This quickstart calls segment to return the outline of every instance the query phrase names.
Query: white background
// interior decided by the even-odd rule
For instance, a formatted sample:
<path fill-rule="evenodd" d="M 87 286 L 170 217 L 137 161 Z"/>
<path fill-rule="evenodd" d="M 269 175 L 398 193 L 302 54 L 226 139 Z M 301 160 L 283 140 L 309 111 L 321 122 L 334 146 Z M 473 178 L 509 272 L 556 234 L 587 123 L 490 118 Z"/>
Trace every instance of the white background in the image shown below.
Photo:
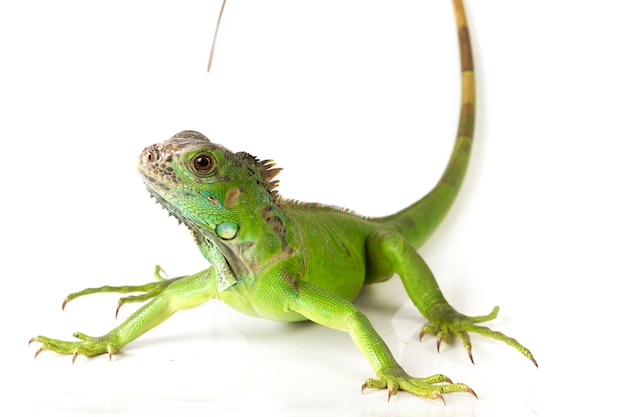
<path fill-rule="evenodd" d="M 516 337 L 534 351 L 539 369 L 504 344 L 474 336 L 475 365 L 470 364 L 460 342 L 444 347 L 438 356 L 433 338 L 417 341 L 423 319 L 410 304 L 398 279 L 369 288 L 358 301 L 401 363 L 418 377 L 440 372 L 472 386 L 480 396 L 448 395 L 446 405 L 400 393 L 387 404 L 385 392 L 360 392 L 360 384 L 373 373 L 347 335 L 310 324 L 289 325 L 245 317 L 216 302 L 177 315 L 126 348 L 109 363 L 106 357 L 71 360 L 46 351 L 33 361 L 37 347 L 26 342 L 37 334 L 68 339 L 76 329 L 97 336 L 114 327 L 115 296 L 93 296 L 71 302 L 63 313 L 59 306 L 67 293 L 91 286 L 150 282 L 153 265 L 159 262 L 171 276 L 193 273 L 207 266 L 185 230 L 152 203 L 135 170 L 140 150 L 183 129 L 196 129 L 227 147 L 278 161 L 283 196 L 348 207 L 367 216 L 396 212 L 425 193 L 441 174 L 452 146 L 457 120 L 459 93 L 457 49 L 451 4 L 447 1 L 231 1 L 226 8 L 212 72 L 205 69 L 220 1 L 107 1 L 3 2 L 0 6 L 0 89 L 2 285 L 1 322 L 2 389 L 0 403 L 3 415 L 55 415 L 74 411 L 129 415 L 302 415 L 557 416 L 618 409 L 624 375 L 622 293 L 625 225 L 626 83 L 624 3 L 617 1 L 467 1 L 478 76 L 479 111 L 474 154 L 464 188 L 447 221 L 421 250 L 452 304 L 467 314 L 486 314 L 496 303 L 503 309 L 491 327 Z M 120 314 L 123 319 L 136 307 L 126 305 Z"/>

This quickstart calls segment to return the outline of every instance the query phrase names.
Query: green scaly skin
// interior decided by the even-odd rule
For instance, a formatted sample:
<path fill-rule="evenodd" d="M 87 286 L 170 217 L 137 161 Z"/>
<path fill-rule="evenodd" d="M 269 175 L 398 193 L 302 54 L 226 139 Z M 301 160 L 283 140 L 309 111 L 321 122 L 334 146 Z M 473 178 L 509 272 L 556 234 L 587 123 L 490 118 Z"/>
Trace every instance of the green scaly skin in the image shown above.
<path fill-rule="evenodd" d="M 388 280 L 395 272 L 399 275 L 412 301 L 428 321 L 421 334 L 435 334 L 440 341 L 447 341 L 454 335 L 460 337 L 471 358 L 470 331 L 508 343 L 536 364 L 531 352 L 514 339 L 476 324 L 496 317 L 497 307 L 487 316 L 469 317 L 457 312 L 445 299 L 431 271 L 416 250 L 432 233 L 445 216 L 458 192 L 467 169 L 472 143 L 475 106 L 474 71 L 466 20 L 462 0 L 453 0 L 460 46 L 462 75 L 462 98 L 459 127 L 454 149 L 445 172 L 434 188 L 422 199 L 396 214 L 380 218 L 366 218 L 338 208 L 283 199 L 278 195 L 273 178 L 278 172 L 271 161 L 260 161 L 246 153 L 233 153 L 196 132 L 183 131 L 168 140 L 145 149 L 139 157 L 139 170 L 150 193 L 173 215 L 189 228 L 200 250 L 212 266 L 196 274 L 167 280 L 156 269 L 157 282 L 136 286 L 88 289 L 68 296 L 64 303 L 82 295 L 111 292 L 142 294 L 119 299 L 118 307 L 129 302 L 148 301 L 118 327 L 100 337 L 90 337 L 80 333 L 73 334 L 80 340 L 69 342 L 39 336 L 31 339 L 41 344 L 38 352 L 49 350 L 62 354 L 92 356 L 105 353 L 111 355 L 179 310 L 191 308 L 213 299 L 221 300 L 235 309 L 249 315 L 282 321 L 310 320 L 331 328 L 348 332 L 371 365 L 376 377 L 366 381 L 362 388 L 387 388 L 389 397 L 401 389 L 422 397 L 443 399 L 443 394 L 455 392 L 475 393 L 465 384 L 452 382 L 444 375 L 416 378 L 408 375 L 396 361 L 387 346 L 365 316 L 352 303 L 363 285 Z"/>

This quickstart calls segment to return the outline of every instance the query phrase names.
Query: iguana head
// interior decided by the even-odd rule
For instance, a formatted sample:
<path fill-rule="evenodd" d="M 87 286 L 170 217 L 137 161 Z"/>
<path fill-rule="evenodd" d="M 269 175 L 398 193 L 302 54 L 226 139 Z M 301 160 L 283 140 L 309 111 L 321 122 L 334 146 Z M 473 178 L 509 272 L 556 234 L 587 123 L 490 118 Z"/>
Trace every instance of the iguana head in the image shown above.
<path fill-rule="evenodd" d="M 227 279 L 232 286 L 241 276 L 260 267 L 260 259 L 267 259 L 285 251 L 285 219 L 278 207 L 277 182 L 273 178 L 279 171 L 271 161 L 261 161 L 246 153 L 234 153 L 220 145 L 211 142 L 202 134 L 192 131 L 182 131 L 168 140 L 148 147 L 141 153 L 138 163 L 139 170 L 150 193 L 170 214 L 189 227 L 205 255 L 216 266 L 225 260 Z M 249 248 L 263 242 L 254 251 Z"/>

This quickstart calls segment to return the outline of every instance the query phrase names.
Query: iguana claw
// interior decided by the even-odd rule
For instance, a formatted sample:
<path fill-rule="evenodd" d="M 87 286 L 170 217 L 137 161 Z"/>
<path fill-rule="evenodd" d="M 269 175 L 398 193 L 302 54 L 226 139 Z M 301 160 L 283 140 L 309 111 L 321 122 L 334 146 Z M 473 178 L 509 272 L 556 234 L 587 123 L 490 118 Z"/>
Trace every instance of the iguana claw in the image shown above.
<path fill-rule="evenodd" d="M 34 358 L 36 359 L 39 354 L 44 350 L 40 347 L 35 353 Z"/>
<path fill-rule="evenodd" d="M 472 349 L 468 349 L 467 352 L 470 360 L 472 364 L 475 364 L 471 350 Z"/>

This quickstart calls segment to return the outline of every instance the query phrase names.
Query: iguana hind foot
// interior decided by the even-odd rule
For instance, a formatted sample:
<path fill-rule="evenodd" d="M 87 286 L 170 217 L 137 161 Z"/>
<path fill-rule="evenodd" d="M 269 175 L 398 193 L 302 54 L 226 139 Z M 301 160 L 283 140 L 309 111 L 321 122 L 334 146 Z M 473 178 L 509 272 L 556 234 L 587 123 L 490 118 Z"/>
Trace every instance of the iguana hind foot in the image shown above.
<path fill-rule="evenodd" d="M 157 296 L 170 285 L 185 276 L 167 279 L 161 274 L 164 272 L 160 266 L 156 264 L 154 276 L 158 281 L 142 285 L 126 286 L 105 286 L 94 288 L 87 288 L 81 291 L 69 294 L 63 301 L 62 308 L 64 310 L 67 304 L 74 299 L 87 295 L 99 293 L 118 293 L 122 294 L 138 292 L 144 293 L 139 295 L 132 295 L 120 298 L 118 302 L 115 314 L 117 319 L 120 308 L 125 304 L 133 302 L 143 302 L 151 299 Z"/>
<path fill-rule="evenodd" d="M 499 311 L 499 307 L 496 306 L 488 315 L 478 316 L 467 316 L 458 312 L 447 304 L 431 313 L 429 317 L 429 321 L 421 330 L 419 337 L 421 341 L 425 335 L 430 334 L 437 336 L 437 349 L 439 353 L 441 342 L 449 343 L 453 335 L 457 336 L 461 339 L 471 361 L 473 364 L 472 346 L 469 332 L 474 333 L 506 343 L 514 348 L 530 360 L 538 367 L 537 363 L 529 349 L 524 346 L 515 339 L 507 336 L 500 332 L 492 330 L 486 327 L 476 324 L 495 319 Z"/>

